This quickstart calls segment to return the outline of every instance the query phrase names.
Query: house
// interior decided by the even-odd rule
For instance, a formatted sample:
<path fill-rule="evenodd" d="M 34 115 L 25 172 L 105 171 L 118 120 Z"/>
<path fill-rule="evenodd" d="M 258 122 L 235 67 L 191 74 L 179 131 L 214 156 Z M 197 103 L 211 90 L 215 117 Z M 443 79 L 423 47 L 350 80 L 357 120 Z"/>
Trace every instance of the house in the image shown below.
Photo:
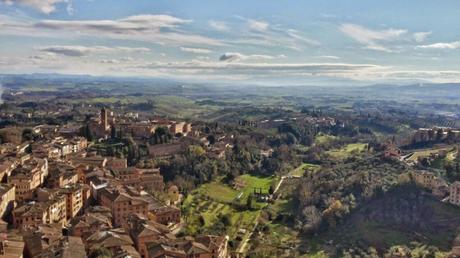
<path fill-rule="evenodd" d="M 107 169 L 123 169 L 127 168 L 127 159 L 126 159 L 111 157 L 112 158 L 107 158 L 107 162 L 106 165 Z"/>
<path fill-rule="evenodd" d="M 49 177 L 46 185 L 51 188 L 60 188 L 70 184 L 74 184 L 78 182 L 79 180 L 79 176 L 77 173 L 77 169 L 73 166 L 63 162 L 50 162 L 49 165 Z"/>
<path fill-rule="evenodd" d="M 112 216 L 111 211 L 109 208 L 101 206 L 92 206 L 86 210 L 84 214 L 71 220 L 71 235 L 74 236 L 82 237 L 84 241 L 91 235 L 95 232 L 105 231 L 113 228 L 112 225 Z"/>
<path fill-rule="evenodd" d="M 133 167 L 121 169 L 112 169 L 111 171 L 113 176 L 122 184 L 126 186 L 131 186 L 136 188 L 139 190 L 143 189 L 153 191 L 164 191 L 164 185 L 163 176 L 161 176 L 159 169 L 141 169 Z"/>
<path fill-rule="evenodd" d="M 60 226 L 46 225 L 35 227 L 24 231 L 25 253 L 27 257 L 32 257 L 72 258 L 82 258 L 87 257 L 85 249 L 81 238 L 70 236 L 63 236 L 62 231 Z"/>
<path fill-rule="evenodd" d="M 460 206 L 460 181 L 455 181 L 449 188 L 449 202 L 455 205 L 456 205 Z"/>
<path fill-rule="evenodd" d="M 164 225 L 175 224 L 180 223 L 181 212 L 180 209 L 174 206 L 170 205 L 169 206 L 165 205 L 159 205 L 159 206 L 152 209 L 149 213 L 151 219 L 156 222 Z"/>
<path fill-rule="evenodd" d="M 134 242 L 136 248 L 143 257 L 148 257 L 147 244 L 151 242 L 158 242 L 161 238 L 165 241 L 172 238 L 171 232 L 169 228 L 164 225 L 151 221 L 144 217 L 138 214 L 131 214 L 128 219 L 128 231 L 130 235 Z"/>
<path fill-rule="evenodd" d="M 131 135 L 132 137 L 139 138 L 149 138 L 155 131 L 156 127 L 157 126 L 150 123 L 142 122 L 138 123 L 121 123 L 116 125 L 118 131 L 119 131 L 124 135 Z"/>
<path fill-rule="evenodd" d="M 21 258 L 23 257 L 24 249 L 25 245 L 23 237 L 19 234 L 15 232 L 8 232 L 1 235 L 0 236 L 0 258 Z"/>
<path fill-rule="evenodd" d="M 15 204 L 15 187 L 14 185 L 0 184 L 0 218 L 3 219 L 8 215 L 9 215 L 14 208 Z"/>
<path fill-rule="evenodd" d="M 74 184 L 72 185 L 67 185 L 59 190 L 59 194 L 66 196 L 66 214 L 67 220 L 71 219 L 78 215 L 83 209 L 86 205 L 90 197 L 90 190 L 87 185 L 79 184 Z"/>
<path fill-rule="evenodd" d="M 134 243 L 128 233 L 122 228 L 114 228 L 116 229 L 111 229 L 103 231 L 95 232 L 90 236 L 86 240 L 86 248 L 90 253 L 90 250 L 103 247 L 107 249 L 112 252 L 112 254 L 116 253 L 120 248 L 129 247 L 133 247 Z"/>
<path fill-rule="evenodd" d="M 80 237 L 66 236 L 61 239 L 40 253 L 39 257 L 66 258 L 87 258 L 85 247 Z"/>
<path fill-rule="evenodd" d="M 151 242 L 147 247 L 149 258 L 171 257 L 178 258 L 225 258 L 229 257 L 228 250 L 228 237 L 207 235 L 197 237 L 194 239 L 188 239 L 182 240 L 182 239 L 166 241 L 158 243 L 159 242 Z"/>
<path fill-rule="evenodd" d="M 162 144 L 150 145 L 148 146 L 149 154 L 151 157 L 156 158 L 167 158 L 180 153 L 184 150 L 184 146 L 180 143 L 171 143 L 167 144 Z"/>
<path fill-rule="evenodd" d="M 22 228 L 32 226 L 37 226 L 41 224 L 60 224 L 61 226 L 65 225 L 67 221 L 66 217 L 67 213 L 66 206 L 66 197 L 61 195 L 44 193 L 40 194 L 44 191 L 38 193 L 39 195 L 38 197 L 39 201 L 35 201 L 24 204 L 13 210 L 13 223 L 16 228 Z"/>
<path fill-rule="evenodd" d="M 105 167 L 107 162 L 107 158 L 100 156 L 91 156 L 87 157 L 74 157 L 70 160 L 70 164 L 75 165 L 73 166 L 78 166 L 80 165 L 92 167 L 104 168 Z"/>
<path fill-rule="evenodd" d="M 395 144 L 391 143 L 386 143 L 384 146 L 383 158 L 392 159 L 392 158 L 399 159 L 401 156 L 402 152 Z"/>
<path fill-rule="evenodd" d="M 433 191 L 434 189 L 447 186 L 447 184 L 444 179 L 441 178 L 430 172 L 426 171 L 420 171 L 422 172 L 417 171 L 413 171 L 411 174 L 413 179 L 417 185 L 421 186 L 421 187 L 429 189 Z"/>
<path fill-rule="evenodd" d="M 113 216 L 113 222 L 114 226 L 125 226 L 128 216 L 133 213 L 138 213 L 147 216 L 148 212 L 148 202 L 136 196 L 132 196 L 125 191 L 118 189 L 111 188 L 110 190 L 108 187 L 101 190 L 99 194 L 99 199 L 100 205 L 111 208 Z"/>
<path fill-rule="evenodd" d="M 45 159 L 34 158 L 29 160 L 24 164 L 13 170 L 11 175 L 8 179 L 9 183 L 15 186 L 15 193 L 17 201 L 22 201 L 27 200 L 32 198 L 33 192 L 36 188 L 43 184 L 45 178 L 48 174 L 48 161 Z"/>

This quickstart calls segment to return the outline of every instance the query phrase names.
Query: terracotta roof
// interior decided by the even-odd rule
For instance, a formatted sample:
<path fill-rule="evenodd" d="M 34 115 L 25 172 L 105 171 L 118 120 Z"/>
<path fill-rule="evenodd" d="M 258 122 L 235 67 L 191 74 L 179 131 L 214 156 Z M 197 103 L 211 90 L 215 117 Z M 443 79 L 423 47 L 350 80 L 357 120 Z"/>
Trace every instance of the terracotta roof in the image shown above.
<path fill-rule="evenodd" d="M 87 239 L 87 241 L 90 245 L 90 248 L 99 247 L 104 247 L 108 248 L 121 246 L 128 245 L 133 245 L 133 242 L 129 236 L 124 229 L 112 229 L 110 230 L 96 232 Z"/>

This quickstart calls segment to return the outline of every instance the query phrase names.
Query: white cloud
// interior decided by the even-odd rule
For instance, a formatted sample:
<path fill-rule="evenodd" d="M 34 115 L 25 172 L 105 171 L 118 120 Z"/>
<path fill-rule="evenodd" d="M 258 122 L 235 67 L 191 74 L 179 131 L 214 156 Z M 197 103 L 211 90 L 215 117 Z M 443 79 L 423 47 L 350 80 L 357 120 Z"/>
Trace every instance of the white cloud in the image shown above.
<path fill-rule="evenodd" d="M 208 49 L 202 48 L 194 48 L 184 47 L 180 47 L 180 50 L 184 52 L 186 52 L 198 54 L 207 54 L 212 52 L 213 51 Z"/>
<path fill-rule="evenodd" d="M 70 0 L 0 0 L 2 2 L 8 5 L 10 5 L 17 4 L 31 7 L 42 12 L 46 14 L 50 14 L 56 10 L 56 5 L 60 3 L 67 3 L 67 7 L 68 9 L 72 9 Z"/>
<path fill-rule="evenodd" d="M 225 53 L 221 55 L 219 59 L 220 61 L 231 62 L 242 60 L 246 60 L 250 59 L 255 60 L 267 60 L 274 59 L 274 57 L 269 55 L 259 55 L 255 54 L 251 55 L 246 55 L 239 53 Z"/>
<path fill-rule="evenodd" d="M 355 72 L 367 70 L 385 69 L 385 67 L 371 64 L 357 64 L 335 63 L 255 63 L 227 62 L 206 62 L 197 61 L 193 62 L 153 63 L 138 67 L 139 68 L 147 69 L 166 70 L 194 71 L 214 73 L 219 71 L 221 72 L 225 71 L 236 74 L 269 73 L 279 74 L 290 73 L 340 73 Z"/>
<path fill-rule="evenodd" d="M 79 46 L 73 45 L 75 46 L 53 46 L 41 47 L 37 48 L 39 51 L 73 57 L 79 57 L 88 55 L 94 53 L 122 52 L 146 52 L 151 51 L 147 48 L 142 48 L 120 47 L 93 46 L 89 47 L 85 46 Z"/>
<path fill-rule="evenodd" d="M 418 43 L 422 43 L 420 42 L 426 41 L 424 40 L 432 34 L 432 32 L 417 32 L 413 34 L 414 40 Z"/>
<path fill-rule="evenodd" d="M 321 44 L 318 41 L 307 38 L 300 35 L 298 31 L 293 29 L 289 29 L 288 31 L 287 29 L 287 35 L 294 39 L 299 41 L 303 43 L 306 43 L 310 45 L 317 46 Z"/>
<path fill-rule="evenodd" d="M 332 55 L 324 55 L 322 56 L 318 56 L 318 58 L 328 59 L 332 59 L 336 60 L 341 58 L 340 57 Z"/>
<path fill-rule="evenodd" d="M 360 25 L 352 24 L 343 24 L 339 27 L 341 31 L 351 38 L 365 46 L 365 48 L 375 50 L 389 52 L 393 52 L 386 47 L 381 45 L 379 42 L 386 41 L 393 41 L 397 39 L 402 35 L 407 33 L 407 30 L 399 29 L 372 30 L 364 27 Z"/>
<path fill-rule="evenodd" d="M 262 32 L 267 31 L 269 27 L 269 23 L 261 20 L 260 21 L 258 20 L 248 19 L 247 22 L 248 27 L 252 30 Z"/>
<path fill-rule="evenodd" d="M 456 42 L 442 43 L 437 43 L 426 45 L 417 46 L 417 48 L 424 49 L 456 49 L 460 48 L 460 41 L 454 41 Z"/>
<path fill-rule="evenodd" d="M 210 22 L 209 20 L 209 26 L 214 29 L 218 31 L 228 31 L 229 29 L 229 27 L 226 22 L 220 21 L 211 20 Z"/>
<path fill-rule="evenodd" d="M 5 21 L 0 24 L 0 35 L 20 35 L 31 36 L 54 37 L 80 37 L 87 36 L 103 38 L 143 41 L 162 45 L 169 44 L 177 45 L 185 44 L 224 45 L 220 41 L 210 38 L 186 32 L 181 27 L 192 21 L 182 19 L 168 15 L 136 15 L 116 20 L 44 20 L 36 22 L 24 21 L 19 21 L 12 19 L 4 19 Z"/>

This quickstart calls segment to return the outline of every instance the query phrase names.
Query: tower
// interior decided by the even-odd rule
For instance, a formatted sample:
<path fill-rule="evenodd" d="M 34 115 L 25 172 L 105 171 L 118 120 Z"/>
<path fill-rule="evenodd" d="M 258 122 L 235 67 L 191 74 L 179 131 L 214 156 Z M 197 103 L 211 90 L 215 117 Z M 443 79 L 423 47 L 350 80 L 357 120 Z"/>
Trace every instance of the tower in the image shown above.
<path fill-rule="evenodd" d="M 101 122 L 102 127 L 103 125 L 104 130 L 108 130 L 109 129 L 108 120 L 108 112 L 104 107 L 103 109 L 102 107 L 100 116 Z"/>

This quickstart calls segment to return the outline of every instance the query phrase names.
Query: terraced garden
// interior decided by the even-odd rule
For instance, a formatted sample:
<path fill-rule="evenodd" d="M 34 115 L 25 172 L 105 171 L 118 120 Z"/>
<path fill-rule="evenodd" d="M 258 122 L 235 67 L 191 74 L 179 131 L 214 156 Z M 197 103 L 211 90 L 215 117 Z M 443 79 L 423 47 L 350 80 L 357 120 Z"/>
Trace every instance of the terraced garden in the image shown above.
<path fill-rule="evenodd" d="M 268 192 L 271 185 L 275 183 L 276 179 L 275 177 L 262 178 L 249 175 L 242 175 L 239 180 L 246 182 L 243 188 L 236 190 L 220 181 L 216 181 L 203 185 L 189 194 L 182 205 L 183 215 L 186 221 L 185 233 L 189 234 L 202 233 L 212 233 L 218 231 L 225 232 L 231 239 L 235 239 L 242 232 L 249 232 L 254 226 L 260 213 L 260 209 L 268 204 L 255 201 L 250 210 L 245 206 L 248 197 L 253 191 L 254 187 L 261 188 L 263 192 Z"/>

